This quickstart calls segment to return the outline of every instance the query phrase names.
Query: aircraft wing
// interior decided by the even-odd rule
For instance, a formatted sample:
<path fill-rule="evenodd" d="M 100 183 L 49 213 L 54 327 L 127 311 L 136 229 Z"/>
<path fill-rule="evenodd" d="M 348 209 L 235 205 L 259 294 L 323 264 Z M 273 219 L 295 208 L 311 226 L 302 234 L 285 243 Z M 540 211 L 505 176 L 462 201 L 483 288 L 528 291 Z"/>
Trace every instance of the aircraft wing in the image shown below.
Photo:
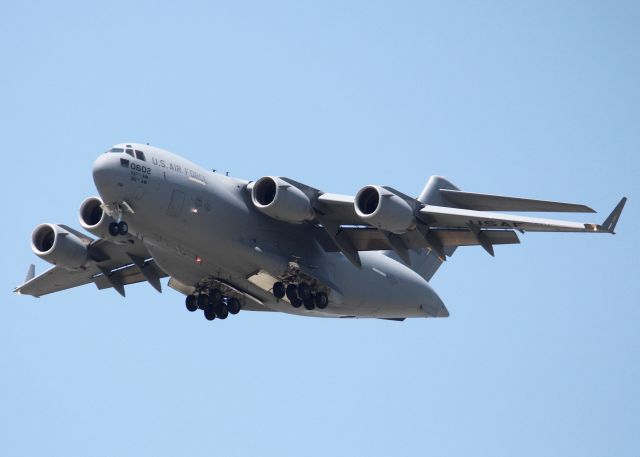
<path fill-rule="evenodd" d="M 63 290 L 87 284 L 93 283 L 100 289 L 113 288 L 121 295 L 125 296 L 124 285 L 145 281 L 149 282 L 156 290 L 161 291 L 160 278 L 168 276 L 157 265 L 142 242 L 138 240 L 130 239 L 125 244 L 117 244 L 104 239 L 92 240 L 88 247 L 91 260 L 82 270 L 69 270 L 55 266 L 37 276 L 33 276 L 33 268 L 30 268 L 26 281 L 14 289 L 16 293 L 38 297 Z"/>
<path fill-rule="evenodd" d="M 511 215 L 489 212 L 437 206 L 426 206 L 419 211 L 419 217 L 432 226 L 452 228 L 505 229 L 516 229 L 522 231 L 551 232 L 598 232 L 613 233 L 613 225 L 609 223 L 597 224 L 528 217 Z"/>
<path fill-rule="evenodd" d="M 326 251 L 340 251 L 356 266 L 360 265 L 358 252 L 372 250 L 392 250 L 407 263 L 411 263 L 408 250 L 426 248 L 436 252 L 443 261 L 458 246 L 481 245 L 489 254 L 494 255 L 493 245 L 520 243 L 517 232 L 568 232 L 613 233 L 627 198 L 622 199 L 610 215 L 602 224 L 567 221 L 498 213 L 492 211 L 577 212 L 595 212 L 590 207 L 579 204 L 466 192 L 455 189 L 437 188 L 435 200 L 427 204 L 389 187 L 383 188 L 406 202 L 408 206 L 414 209 L 415 226 L 404 233 L 398 234 L 389 232 L 365 223 L 358 215 L 354 208 L 355 197 L 330 193 L 326 193 L 288 178 L 280 178 L 304 192 L 312 203 L 315 214 L 315 237 Z"/>

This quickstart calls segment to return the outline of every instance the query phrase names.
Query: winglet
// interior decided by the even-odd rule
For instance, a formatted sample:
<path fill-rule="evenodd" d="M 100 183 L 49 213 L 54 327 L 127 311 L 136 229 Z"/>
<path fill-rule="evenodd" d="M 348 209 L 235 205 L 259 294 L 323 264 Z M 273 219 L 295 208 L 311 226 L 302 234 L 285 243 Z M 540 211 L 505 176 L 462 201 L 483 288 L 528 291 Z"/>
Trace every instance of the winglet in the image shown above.
<path fill-rule="evenodd" d="M 34 264 L 30 264 L 27 274 L 25 278 L 24 283 L 26 283 L 32 280 L 35 276 L 35 266 Z"/>
<path fill-rule="evenodd" d="M 601 226 L 608 232 L 612 234 L 615 234 L 614 230 L 627 200 L 627 198 L 623 197 L 611 213 L 605 220 Z"/>
<path fill-rule="evenodd" d="M 13 292 L 17 294 L 22 294 L 21 290 L 23 286 L 33 279 L 34 279 L 35 275 L 35 266 L 34 264 L 30 264 L 24 281 L 23 284 L 18 286 L 14 288 Z"/>

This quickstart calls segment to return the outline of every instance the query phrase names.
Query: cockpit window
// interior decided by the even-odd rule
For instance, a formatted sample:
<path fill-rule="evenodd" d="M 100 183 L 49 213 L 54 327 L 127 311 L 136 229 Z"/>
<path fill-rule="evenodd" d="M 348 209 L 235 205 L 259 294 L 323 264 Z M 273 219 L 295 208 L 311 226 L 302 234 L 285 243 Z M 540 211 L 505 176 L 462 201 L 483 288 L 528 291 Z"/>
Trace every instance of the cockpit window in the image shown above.
<path fill-rule="evenodd" d="M 137 158 L 138 159 L 143 161 L 147 161 L 146 160 L 145 156 L 143 152 L 138 150 L 135 150 L 135 154 Z"/>
<path fill-rule="evenodd" d="M 113 148 L 108 152 L 115 153 L 120 153 L 124 152 L 124 149 L 122 148 Z"/>
<path fill-rule="evenodd" d="M 128 148 L 125 150 L 126 154 L 127 154 L 133 157 L 134 157 L 133 151 L 132 149 L 128 149 Z"/>

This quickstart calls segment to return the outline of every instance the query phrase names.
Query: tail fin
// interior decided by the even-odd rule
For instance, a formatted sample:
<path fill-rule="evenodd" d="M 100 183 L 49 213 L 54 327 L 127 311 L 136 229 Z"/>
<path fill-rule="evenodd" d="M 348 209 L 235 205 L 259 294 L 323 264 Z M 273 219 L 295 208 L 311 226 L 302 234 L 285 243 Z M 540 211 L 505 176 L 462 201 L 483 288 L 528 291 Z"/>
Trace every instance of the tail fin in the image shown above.
<path fill-rule="evenodd" d="M 430 280 L 445 260 L 445 258 L 441 258 L 437 253 L 428 249 L 409 250 L 411 263 L 410 267 L 427 281 Z M 440 206 L 450 206 L 451 204 L 445 200 L 440 192 L 440 189 L 459 190 L 455 185 L 443 177 L 439 176 L 431 176 L 417 200 L 424 204 Z M 451 256 L 456 248 L 454 247 L 448 247 L 444 249 L 446 256 Z M 396 255 L 392 250 L 385 253 L 389 257 L 396 259 Z"/>
<path fill-rule="evenodd" d="M 422 192 L 418 198 L 418 201 L 429 205 L 442 206 L 450 206 L 450 203 L 444 199 L 440 192 L 440 189 L 453 190 L 461 190 L 442 176 L 431 176 Z"/>

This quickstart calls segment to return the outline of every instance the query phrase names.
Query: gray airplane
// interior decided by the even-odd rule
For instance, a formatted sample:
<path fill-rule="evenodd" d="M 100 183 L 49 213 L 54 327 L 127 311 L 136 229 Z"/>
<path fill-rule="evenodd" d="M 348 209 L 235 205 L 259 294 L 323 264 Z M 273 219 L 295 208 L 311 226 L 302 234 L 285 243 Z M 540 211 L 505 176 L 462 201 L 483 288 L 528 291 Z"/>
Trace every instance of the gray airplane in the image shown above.
<path fill-rule="evenodd" d="M 155 147 L 133 143 L 117 145 L 98 157 L 93 166 L 93 177 L 100 197 L 87 198 L 79 207 L 80 226 L 98 238 L 93 238 L 63 224 L 38 224 L 30 237 L 33 253 L 55 266 L 37 277 L 31 264 L 25 282 L 13 291 L 37 297 L 93 282 L 98 289 L 113 288 L 124 297 L 126 285 L 145 281 L 161 292 L 161 278 L 169 277 L 168 286 L 184 294 L 188 311 L 203 310 L 206 320 L 223 319 L 242 310 L 284 312 L 303 316 L 377 318 L 399 320 L 416 317 L 448 317 L 448 310 L 428 282 L 458 246 L 478 245 L 494 256 L 494 245 L 519 243 L 517 232 L 580 232 L 613 234 L 627 198 L 623 198 L 602 224 L 584 223 L 502 214 L 493 211 L 574 212 L 595 212 L 584 205 L 464 192 L 442 177 L 432 176 L 417 199 L 387 186 L 366 185 L 354 197 L 324 192 L 286 177 L 265 176 L 255 181 L 246 181 L 206 170 L 179 156 Z"/>

